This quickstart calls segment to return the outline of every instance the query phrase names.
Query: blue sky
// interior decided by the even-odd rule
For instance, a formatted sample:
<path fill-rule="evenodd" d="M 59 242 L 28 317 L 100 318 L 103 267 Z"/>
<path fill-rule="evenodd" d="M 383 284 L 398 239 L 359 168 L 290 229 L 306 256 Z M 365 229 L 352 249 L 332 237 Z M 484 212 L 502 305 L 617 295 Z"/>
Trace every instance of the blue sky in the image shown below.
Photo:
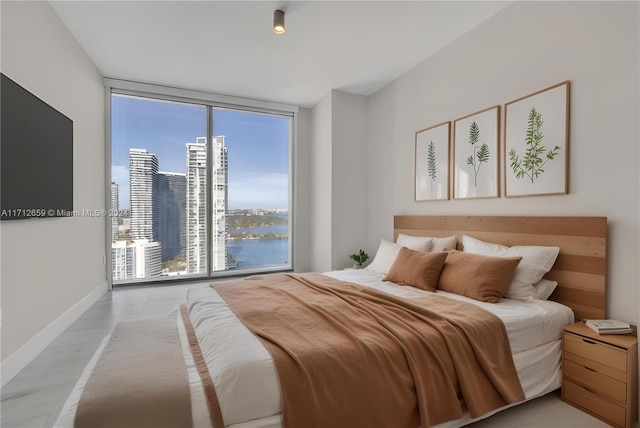
<path fill-rule="evenodd" d="M 229 110 L 215 109 L 213 113 L 213 132 L 215 136 L 225 136 L 229 162 L 229 209 L 252 208 L 288 208 L 288 166 L 289 118 Z M 129 208 L 129 148 L 146 149 L 157 156 L 160 171 L 185 173 L 186 142 L 195 142 L 196 137 L 206 136 L 206 108 L 202 106 L 151 100 L 147 99 L 113 95 L 112 100 L 111 127 L 112 149 L 112 180 L 119 185 L 120 208 Z"/>

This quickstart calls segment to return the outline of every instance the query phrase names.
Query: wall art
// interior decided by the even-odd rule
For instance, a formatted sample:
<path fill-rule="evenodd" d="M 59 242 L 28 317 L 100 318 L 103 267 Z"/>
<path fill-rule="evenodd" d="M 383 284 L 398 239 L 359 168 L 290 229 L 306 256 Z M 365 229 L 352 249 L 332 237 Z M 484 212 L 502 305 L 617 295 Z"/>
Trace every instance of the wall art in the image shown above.
<path fill-rule="evenodd" d="M 566 194 L 568 189 L 569 135 L 569 96 L 570 82 L 566 81 L 505 104 L 505 159 L 504 163 L 505 173 L 505 197 L 560 194 Z"/>
<path fill-rule="evenodd" d="M 451 127 L 451 122 L 446 122 L 415 132 L 415 177 L 414 181 L 415 201 L 449 200 L 450 129 Z"/>
<path fill-rule="evenodd" d="M 494 106 L 461 118 L 454 121 L 454 195 L 454 199 L 499 197 L 499 116 L 500 106 Z"/>

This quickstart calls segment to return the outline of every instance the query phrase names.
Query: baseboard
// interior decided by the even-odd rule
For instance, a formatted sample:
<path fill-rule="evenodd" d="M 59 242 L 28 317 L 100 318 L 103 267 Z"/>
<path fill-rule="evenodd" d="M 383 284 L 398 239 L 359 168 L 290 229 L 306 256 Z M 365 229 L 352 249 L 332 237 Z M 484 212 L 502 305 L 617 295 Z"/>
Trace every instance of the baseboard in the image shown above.
<path fill-rule="evenodd" d="M 63 332 L 96 302 L 104 293 L 108 291 L 108 282 L 104 281 L 85 297 L 38 333 L 32 338 L 3 361 L 0 364 L 1 386 L 3 387 L 36 357 L 41 352 L 48 346 Z"/>

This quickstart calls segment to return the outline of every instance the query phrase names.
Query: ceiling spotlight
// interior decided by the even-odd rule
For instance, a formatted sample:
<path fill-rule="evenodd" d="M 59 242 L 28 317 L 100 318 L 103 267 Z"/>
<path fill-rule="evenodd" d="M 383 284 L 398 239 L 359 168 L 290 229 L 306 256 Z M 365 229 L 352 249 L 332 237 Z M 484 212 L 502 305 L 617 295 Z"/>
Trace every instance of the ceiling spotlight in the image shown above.
<path fill-rule="evenodd" d="M 275 10 L 274 12 L 273 27 L 273 31 L 277 34 L 282 34 L 285 32 L 284 11 L 280 10 Z"/>

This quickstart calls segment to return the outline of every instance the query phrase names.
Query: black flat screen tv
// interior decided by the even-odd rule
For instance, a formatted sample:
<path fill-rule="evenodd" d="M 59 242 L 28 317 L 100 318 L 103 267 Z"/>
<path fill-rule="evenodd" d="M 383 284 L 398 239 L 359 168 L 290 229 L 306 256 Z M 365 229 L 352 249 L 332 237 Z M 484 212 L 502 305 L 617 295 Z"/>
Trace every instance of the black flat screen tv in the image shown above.
<path fill-rule="evenodd" d="M 0 88 L 0 212 L 2 220 L 56 217 L 64 217 L 72 215 L 73 207 L 73 121 L 5 75 L 1 73 Z"/>

